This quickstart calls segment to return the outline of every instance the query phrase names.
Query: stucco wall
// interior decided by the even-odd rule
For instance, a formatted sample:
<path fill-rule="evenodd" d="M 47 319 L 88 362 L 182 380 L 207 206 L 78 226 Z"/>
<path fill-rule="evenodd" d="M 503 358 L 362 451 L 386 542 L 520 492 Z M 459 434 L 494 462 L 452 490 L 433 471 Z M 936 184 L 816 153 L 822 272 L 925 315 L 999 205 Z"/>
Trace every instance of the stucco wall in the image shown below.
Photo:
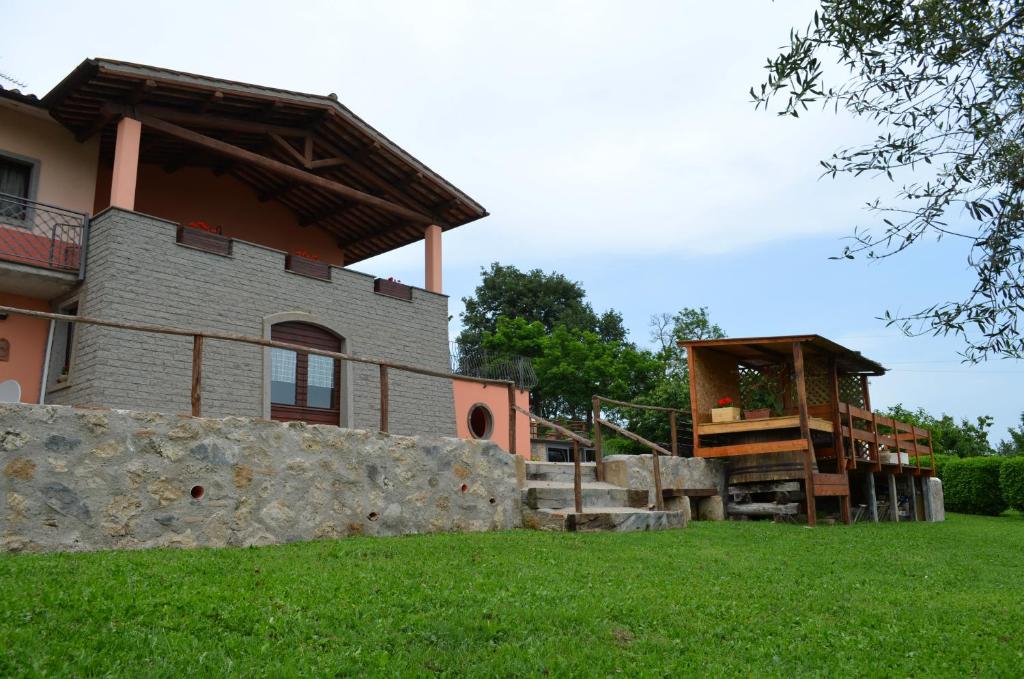
<path fill-rule="evenodd" d="M 175 244 L 176 224 L 123 210 L 109 209 L 92 220 L 86 282 L 78 313 L 108 319 L 265 336 L 265 319 L 279 313 L 321 324 L 345 337 L 348 352 L 441 371 L 449 370 L 447 297 L 414 288 L 411 302 L 374 294 L 372 277 L 335 267 L 329 283 L 284 271 L 285 253 L 235 241 L 233 257 L 224 257 Z M 191 339 L 80 325 L 67 389 L 49 392 L 47 402 L 177 412 L 190 412 Z M 213 416 L 260 416 L 264 414 L 264 349 L 252 346 L 209 340 L 204 353 L 203 415 Z M 392 370 L 390 381 L 390 426 L 392 433 L 455 435 L 451 379 L 430 378 Z M 379 383 L 376 365 L 348 365 L 352 416 L 345 424 L 370 430 L 378 425 Z"/>
<path fill-rule="evenodd" d="M 21 387 L 23 403 L 38 403 L 49 324 L 46 320 L 17 315 L 10 315 L 4 320 L 0 321 L 0 338 L 7 340 L 10 346 L 10 353 L 7 361 L 0 361 L 0 382 L 12 379 L 17 381 Z M 43 311 L 49 311 L 49 304 L 45 301 L 22 296 L 0 293 L 0 305 Z"/>
<path fill-rule="evenodd" d="M 140 213 L 160 217 L 178 223 L 201 221 L 221 227 L 224 235 L 249 241 L 288 252 L 303 250 L 318 255 L 323 262 L 342 265 L 342 251 L 337 245 L 336 238 L 321 228 L 300 226 L 296 215 L 279 202 L 273 201 L 260 202 L 255 191 L 230 175 L 217 175 L 207 168 L 188 167 L 169 172 L 157 165 L 142 163 L 139 167 L 134 209 Z M 111 168 L 103 167 L 100 172 L 96 198 L 97 213 L 109 205 Z"/>
<path fill-rule="evenodd" d="M 38 162 L 38 183 L 34 200 L 86 213 L 92 212 L 100 143 L 97 138 L 79 144 L 70 132 L 51 118 L 45 112 L 14 108 L 0 101 L 0 153 L 14 154 Z"/>
<path fill-rule="evenodd" d="M 493 424 L 490 440 L 496 443 L 504 450 L 508 451 L 509 435 L 509 412 L 507 387 L 485 384 L 455 377 L 453 381 L 456 433 L 459 438 L 472 438 L 468 421 L 470 410 L 477 404 L 483 404 L 491 411 Z M 516 421 L 516 453 L 530 459 L 530 422 L 528 416 L 517 412 Z M 522 390 L 516 390 L 515 399 L 517 406 L 529 411 L 529 392 Z"/>
<path fill-rule="evenodd" d="M 246 418 L 211 419 L 138 412 L 82 410 L 56 406 L 0 405 L 0 551 L 82 550 L 116 548 L 260 545 L 361 534 L 394 535 L 409 533 L 511 529 L 522 524 L 515 458 L 491 443 L 436 437 L 400 437 L 334 427 L 254 421 Z"/>

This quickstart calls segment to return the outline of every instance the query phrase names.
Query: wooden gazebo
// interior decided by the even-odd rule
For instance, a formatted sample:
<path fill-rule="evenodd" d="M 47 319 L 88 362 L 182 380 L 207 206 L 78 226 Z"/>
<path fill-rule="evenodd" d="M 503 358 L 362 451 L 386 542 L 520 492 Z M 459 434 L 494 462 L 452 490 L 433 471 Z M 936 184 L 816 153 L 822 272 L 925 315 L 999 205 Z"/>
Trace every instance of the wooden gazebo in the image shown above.
<path fill-rule="evenodd" d="M 916 520 L 920 515 L 918 498 L 927 503 L 926 493 L 919 492 L 917 479 L 933 475 L 934 463 L 929 431 L 871 412 L 868 377 L 885 375 L 884 366 L 818 335 L 787 336 L 681 342 L 688 352 L 694 456 L 724 458 L 729 461 L 730 485 L 749 494 L 768 493 L 784 485 L 791 490 L 797 481 L 809 524 L 816 523 L 818 497 L 837 497 L 839 517 L 851 523 L 851 495 L 856 495 L 873 518 L 877 519 L 879 506 L 874 474 L 882 473 L 889 486 L 881 488 L 887 514 L 899 521 L 901 510 L 901 491 L 906 494 L 906 518 Z M 743 419 L 713 422 L 712 411 L 725 398 L 745 411 Z M 785 513 L 791 502 L 761 507 L 765 513 Z M 851 484 L 854 473 L 862 484 Z M 925 503 L 923 514 L 929 516 L 930 508 Z"/>

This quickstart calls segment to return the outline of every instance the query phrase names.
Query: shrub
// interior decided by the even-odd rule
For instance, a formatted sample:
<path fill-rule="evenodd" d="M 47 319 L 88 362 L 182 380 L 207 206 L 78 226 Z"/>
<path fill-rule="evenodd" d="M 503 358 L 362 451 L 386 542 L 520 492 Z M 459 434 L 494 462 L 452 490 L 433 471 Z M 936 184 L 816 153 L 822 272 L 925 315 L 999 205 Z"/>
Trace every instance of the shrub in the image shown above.
<path fill-rule="evenodd" d="M 1024 456 L 1017 456 L 1004 459 L 1002 463 L 1000 474 L 1000 486 L 1004 500 L 1010 506 L 1020 511 L 1024 511 Z"/>
<path fill-rule="evenodd" d="M 996 457 L 974 457 L 948 460 L 941 467 L 946 509 L 950 511 L 994 516 L 1003 512 L 1008 507 L 1000 489 L 1000 472 L 1002 460 Z"/>
<path fill-rule="evenodd" d="M 935 453 L 935 476 L 942 479 L 943 477 L 945 465 L 952 460 L 960 460 L 959 456 Z M 925 461 L 923 457 L 921 461 Z"/>

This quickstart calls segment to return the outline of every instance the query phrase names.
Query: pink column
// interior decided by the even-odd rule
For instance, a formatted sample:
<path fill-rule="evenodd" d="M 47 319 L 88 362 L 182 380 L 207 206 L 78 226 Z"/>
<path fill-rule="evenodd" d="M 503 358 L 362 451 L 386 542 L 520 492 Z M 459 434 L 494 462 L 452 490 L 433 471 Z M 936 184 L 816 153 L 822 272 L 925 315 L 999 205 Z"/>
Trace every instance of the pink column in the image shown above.
<path fill-rule="evenodd" d="M 139 158 L 139 152 L 142 126 L 139 121 L 125 116 L 117 123 L 116 140 L 111 189 L 110 206 L 134 211 Z"/>
<path fill-rule="evenodd" d="M 431 225 L 425 228 L 425 288 L 430 292 L 442 293 L 442 247 L 441 243 L 442 231 L 440 226 Z"/>

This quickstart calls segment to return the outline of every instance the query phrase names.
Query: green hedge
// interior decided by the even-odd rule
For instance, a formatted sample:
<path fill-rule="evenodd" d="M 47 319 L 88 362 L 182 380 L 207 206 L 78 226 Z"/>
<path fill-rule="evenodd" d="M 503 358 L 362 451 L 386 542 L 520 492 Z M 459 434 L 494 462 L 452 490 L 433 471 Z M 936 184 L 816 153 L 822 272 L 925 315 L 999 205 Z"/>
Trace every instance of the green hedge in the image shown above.
<path fill-rule="evenodd" d="M 1007 504 L 1003 496 L 1000 485 L 1000 473 L 1003 460 L 997 457 L 973 457 L 945 461 L 941 468 L 946 510 L 956 512 L 996 516 L 1006 510 Z"/>
<path fill-rule="evenodd" d="M 1002 464 L 1000 474 L 1000 485 L 1003 498 L 1009 506 L 1020 511 L 1024 511 L 1024 456 L 1005 458 Z"/>
<path fill-rule="evenodd" d="M 960 460 L 960 457 L 953 455 L 935 453 L 935 476 L 941 479 L 943 478 L 945 465 L 952 460 Z M 921 458 L 923 463 L 925 458 Z"/>

